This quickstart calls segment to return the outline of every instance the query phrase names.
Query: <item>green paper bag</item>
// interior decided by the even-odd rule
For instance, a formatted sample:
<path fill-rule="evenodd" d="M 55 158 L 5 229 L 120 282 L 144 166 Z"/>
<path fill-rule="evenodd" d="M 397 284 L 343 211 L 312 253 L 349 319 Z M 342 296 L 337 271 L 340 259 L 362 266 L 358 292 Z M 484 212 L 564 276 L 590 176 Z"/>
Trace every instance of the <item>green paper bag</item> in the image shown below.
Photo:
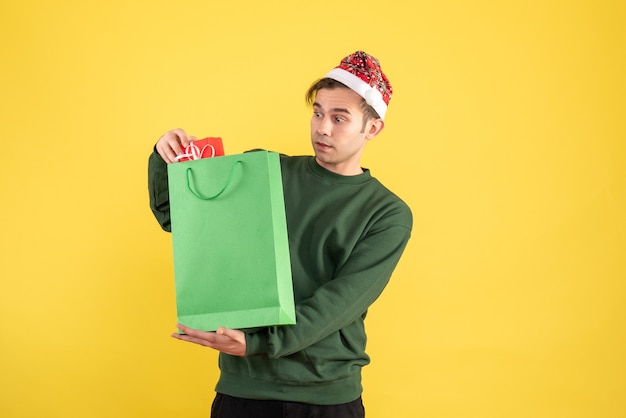
<path fill-rule="evenodd" d="M 236 329 L 262 326 L 295 324 L 295 314 L 291 270 L 279 154 L 270 152 L 258 151 L 248 153 L 169 164 L 168 169 L 177 313 L 179 323 L 195 329 L 212 331 L 221 326 Z"/>

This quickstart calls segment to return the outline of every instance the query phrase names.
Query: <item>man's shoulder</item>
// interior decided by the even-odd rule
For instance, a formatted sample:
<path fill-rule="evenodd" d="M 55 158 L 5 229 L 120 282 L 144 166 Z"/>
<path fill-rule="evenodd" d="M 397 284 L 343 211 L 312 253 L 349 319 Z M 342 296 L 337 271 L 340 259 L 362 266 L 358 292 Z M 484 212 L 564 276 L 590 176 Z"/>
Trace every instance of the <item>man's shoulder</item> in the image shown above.
<path fill-rule="evenodd" d="M 312 157 L 303 155 L 293 156 L 281 153 L 280 154 L 280 158 L 281 166 L 285 169 L 295 169 L 304 167 L 308 164 L 308 160 Z"/>
<path fill-rule="evenodd" d="M 373 188 L 373 193 L 376 195 L 371 197 L 372 200 L 377 201 L 380 207 L 385 208 L 385 212 L 401 219 L 403 219 L 403 223 L 412 224 L 412 212 L 408 204 L 403 199 L 377 179 L 372 177 L 371 185 Z"/>

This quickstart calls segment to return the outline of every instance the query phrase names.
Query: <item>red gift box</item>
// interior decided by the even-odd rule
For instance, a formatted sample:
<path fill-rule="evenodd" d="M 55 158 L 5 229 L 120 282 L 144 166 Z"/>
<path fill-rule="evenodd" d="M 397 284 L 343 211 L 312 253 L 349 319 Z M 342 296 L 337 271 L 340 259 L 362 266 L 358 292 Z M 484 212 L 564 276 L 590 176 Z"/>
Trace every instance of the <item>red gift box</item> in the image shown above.
<path fill-rule="evenodd" d="M 183 150 L 184 152 L 176 157 L 176 160 L 180 162 L 220 156 L 224 155 L 223 143 L 221 137 L 208 137 L 203 139 L 193 141 Z"/>

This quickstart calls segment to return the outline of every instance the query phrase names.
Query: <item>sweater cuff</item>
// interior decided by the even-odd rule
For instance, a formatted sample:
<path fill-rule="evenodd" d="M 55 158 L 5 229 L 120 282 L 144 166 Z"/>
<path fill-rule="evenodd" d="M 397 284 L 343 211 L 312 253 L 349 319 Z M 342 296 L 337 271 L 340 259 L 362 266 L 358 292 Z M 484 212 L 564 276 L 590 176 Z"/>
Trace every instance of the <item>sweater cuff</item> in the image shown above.
<path fill-rule="evenodd" d="M 155 147 L 150 155 L 148 165 L 148 186 L 150 203 L 150 207 L 155 217 L 164 231 L 171 232 L 171 228 L 169 208 L 169 196 L 168 177 L 167 164 L 157 152 Z"/>
<path fill-rule="evenodd" d="M 167 172 L 167 164 L 160 155 L 156 149 L 156 145 L 154 145 L 152 152 L 149 158 L 149 162 L 153 165 L 154 168 L 160 171 L 164 171 Z"/>
<path fill-rule="evenodd" d="M 244 330 L 245 335 L 246 339 L 246 356 L 252 356 L 267 353 L 268 351 L 267 334 L 261 331 L 259 332 Z"/>

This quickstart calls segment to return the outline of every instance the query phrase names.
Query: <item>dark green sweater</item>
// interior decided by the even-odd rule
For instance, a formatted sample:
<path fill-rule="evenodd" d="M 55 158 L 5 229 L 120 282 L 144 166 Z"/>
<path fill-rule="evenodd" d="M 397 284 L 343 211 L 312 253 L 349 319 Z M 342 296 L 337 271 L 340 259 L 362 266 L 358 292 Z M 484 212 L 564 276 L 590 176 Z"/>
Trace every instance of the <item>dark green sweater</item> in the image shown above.
<path fill-rule="evenodd" d="M 378 298 L 386 285 L 409 239 L 412 226 L 412 216 L 409 207 L 374 178 L 367 169 L 359 176 L 341 176 L 319 166 L 313 157 L 283 157 L 281 162 L 296 310 L 296 325 L 270 327 L 245 330 L 247 349 L 245 358 L 221 354 L 219 360 L 221 375 L 215 390 L 233 396 L 254 399 L 273 399 L 318 404 L 337 404 L 353 401 L 361 395 L 361 368 L 370 362 L 365 350 L 366 340 L 364 321 L 368 307 Z M 170 229 L 166 163 L 154 152 L 149 162 L 149 183 L 151 208 L 164 230 Z"/>

